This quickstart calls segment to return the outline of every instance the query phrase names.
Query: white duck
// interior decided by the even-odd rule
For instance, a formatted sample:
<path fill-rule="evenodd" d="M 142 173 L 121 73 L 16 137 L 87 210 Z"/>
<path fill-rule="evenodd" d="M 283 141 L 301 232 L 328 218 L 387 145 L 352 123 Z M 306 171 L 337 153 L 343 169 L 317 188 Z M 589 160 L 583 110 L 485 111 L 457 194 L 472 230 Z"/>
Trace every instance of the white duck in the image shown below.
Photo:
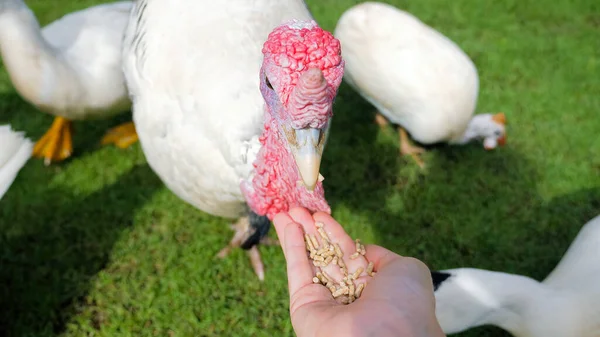
<path fill-rule="evenodd" d="M 10 125 L 0 125 L 0 200 L 2 198 L 14 181 L 18 173 L 28 160 L 30 158 L 33 147 L 33 143 L 27 138 L 25 138 L 23 132 L 16 132 L 11 129 Z"/>
<path fill-rule="evenodd" d="M 123 35 L 132 5 L 131 1 L 116 2 L 92 7 L 66 15 L 41 29 L 35 16 L 22 0 L 0 0 L 0 51 L 5 66 L 18 93 L 27 101 L 41 110 L 56 116 L 51 127 L 35 145 L 33 155 L 45 158 L 46 164 L 68 158 L 72 152 L 72 120 L 106 118 L 129 110 L 131 105 L 122 71 L 121 52 Z M 111 142 L 123 148 L 137 141 L 134 125 L 130 122 L 109 131 L 102 141 L 103 145 Z"/>
<path fill-rule="evenodd" d="M 201 210 L 211 214 L 239 220 L 235 226 L 236 233 L 230 244 L 218 254 L 225 257 L 231 247 L 240 246 L 248 251 L 255 271 L 260 280 L 264 278 L 263 266 L 256 245 L 267 234 L 273 215 L 292 206 L 301 205 L 315 211 L 331 211 L 325 199 L 319 169 L 332 112 L 333 101 L 344 74 L 339 41 L 316 25 L 303 0 L 233 0 L 225 1 L 203 0 L 139 0 L 135 5 L 127 32 L 124 53 L 124 72 L 132 95 L 134 119 L 142 147 L 150 166 L 177 196 Z"/>
<path fill-rule="evenodd" d="M 432 272 L 435 287 L 436 313 L 439 322 L 445 333 L 450 334 L 459 332 L 482 325 L 495 325 L 518 337 L 600 337 L 600 244 L 600 216 L 596 216 L 583 227 L 557 266 L 542 282 L 523 276 L 477 269 L 463 268 Z"/>
<path fill-rule="evenodd" d="M 420 156 L 424 149 L 410 144 L 406 131 L 417 141 L 424 144 L 447 142 L 454 144 L 463 144 L 482 137 L 486 150 L 505 143 L 505 114 L 482 114 L 473 116 L 477 101 L 479 81 L 476 68 L 467 55 L 453 42 L 412 15 L 387 4 L 375 2 L 365 2 L 348 9 L 339 19 L 334 34 L 341 41 L 346 66 L 344 79 L 378 110 L 376 121 L 382 126 L 387 125 L 387 120 L 400 125 L 400 153 L 411 155 L 419 165 L 424 166 Z"/>

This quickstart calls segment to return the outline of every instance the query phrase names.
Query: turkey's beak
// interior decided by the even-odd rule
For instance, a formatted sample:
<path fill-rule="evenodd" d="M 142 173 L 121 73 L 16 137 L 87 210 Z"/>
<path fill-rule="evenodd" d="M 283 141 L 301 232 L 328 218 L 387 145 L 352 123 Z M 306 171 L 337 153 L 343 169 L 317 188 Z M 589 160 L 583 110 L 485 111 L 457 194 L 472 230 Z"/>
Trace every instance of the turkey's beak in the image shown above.
<path fill-rule="evenodd" d="M 319 172 L 324 140 L 323 130 L 314 128 L 307 128 L 294 130 L 295 134 L 295 142 L 291 143 L 292 152 L 302 180 L 307 189 L 310 191 L 314 190 L 320 176 Z"/>

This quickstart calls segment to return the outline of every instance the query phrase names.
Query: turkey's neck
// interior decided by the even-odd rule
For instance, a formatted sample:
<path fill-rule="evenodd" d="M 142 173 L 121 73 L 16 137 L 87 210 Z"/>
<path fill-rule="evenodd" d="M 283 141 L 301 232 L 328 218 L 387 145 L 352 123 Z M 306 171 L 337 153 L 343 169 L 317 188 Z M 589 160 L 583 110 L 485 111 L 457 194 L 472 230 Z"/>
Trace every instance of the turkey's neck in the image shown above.
<path fill-rule="evenodd" d="M 260 215 L 266 215 L 271 221 L 277 213 L 288 210 L 292 207 L 299 206 L 305 207 L 312 211 L 319 211 L 330 212 L 330 208 L 324 197 L 324 189 L 322 183 L 318 183 L 313 191 L 309 192 L 302 183 L 294 158 L 280 132 L 278 123 L 268 110 L 265 114 L 265 121 L 263 133 L 260 138 L 262 146 L 254 163 L 254 171 L 249 181 L 244 181 L 241 186 L 248 204 L 254 212 Z"/>
<path fill-rule="evenodd" d="M 20 95 L 31 103 L 41 108 L 51 105 L 55 102 L 66 101 L 70 84 L 77 81 L 72 70 L 68 65 L 43 38 L 39 25 L 33 13 L 23 4 L 22 6 L 8 9 L 0 14 L 0 53 L 13 84 Z"/>

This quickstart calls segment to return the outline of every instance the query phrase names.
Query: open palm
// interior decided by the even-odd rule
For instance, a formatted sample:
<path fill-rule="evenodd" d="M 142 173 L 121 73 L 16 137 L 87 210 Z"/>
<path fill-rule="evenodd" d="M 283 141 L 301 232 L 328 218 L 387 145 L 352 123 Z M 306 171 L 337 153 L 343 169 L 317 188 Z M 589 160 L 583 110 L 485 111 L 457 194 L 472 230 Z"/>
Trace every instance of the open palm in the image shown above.
<path fill-rule="evenodd" d="M 428 268 L 421 262 L 413 258 L 400 256 L 382 247 L 371 245 L 366 246 L 366 255 L 355 259 L 348 258 L 355 250 L 355 243 L 339 224 L 328 214 L 319 212 L 312 215 L 304 208 L 295 208 L 286 213 L 278 214 L 273 221 L 283 248 L 287 263 L 288 284 L 290 295 L 290 308 L 292 324 L 298 336 L 366 336 L 372 334 L 379 336 L 444 336 L 435 317 L 435 303 L 431 278 Z M 365 270 L 369 261 L 374 262 L 375 277 L 367 276 L 365 272 L 356 280 L 356 284 L 368 282 L 360 298 L 352 304 L 344 305 L 335 300 L 327 288 L 312 281 L 317 270 L 309 260 L 304 241 L 304 233 L 316 234 L 315 222 L 321 222 L 332 241 L 338 243 L 344 253 L 344 260 L 350 274 L 360 267 Z M 344 275 L 337 266 L 331 264 L 322 269 L 338 282 Z"/>

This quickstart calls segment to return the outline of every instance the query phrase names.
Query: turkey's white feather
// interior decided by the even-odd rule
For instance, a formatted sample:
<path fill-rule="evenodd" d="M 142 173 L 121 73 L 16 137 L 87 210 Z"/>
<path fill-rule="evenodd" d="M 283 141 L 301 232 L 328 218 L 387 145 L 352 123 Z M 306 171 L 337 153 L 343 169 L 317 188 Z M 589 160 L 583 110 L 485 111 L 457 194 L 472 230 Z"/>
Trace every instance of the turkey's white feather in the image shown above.
<path fill-rule="evenodd" d="M 259 72 L 262 60 L 262 47 L 272 29 L 288 19 L 308 20 L 312 18 L 304 2 L 299 0 L 231 0 L 225 1 L 203 0 L 141 0 L 136 3 L 127 29 L 124 51 L 124 70 L 134 105 L 134 119 L 142 147 L 150 165 L 172 191 L 182 199 L 204 211 L 216 215 L 233 218 L 241 215 L 245 208 L 245 201 L 240 189 L 240 180 L 248 177 L 260 146 L 258 139 L 263 127 L 264 102 L 259 89 Z"/>
<path fill-rule="evenodd" d="M 31 156 L 33 148 L 33 143 L 27 138 L 25 138 L 23 132 L 19 132 L 13 131 L 9 125 L 0 125 L 0 200 L 12 184 L 21 168 L 22 168 Z"/>
<path fill-rule="evenodd" d="M 0 49 L 5 65 L 13 83 L 20 95 L 43 111 L 71 119 L 79 119 L 105 117 L 127 110 L 130 106 L 127 90 L 122 72 L 121 54 L 123 37 L 132 3 L 127 1 L 104 4 L 92 7 L 69 14 L 49 24 L 41 30 L 33 12 L 20 0 L 4 0 L 13 4 L 0 10 Z"/>

